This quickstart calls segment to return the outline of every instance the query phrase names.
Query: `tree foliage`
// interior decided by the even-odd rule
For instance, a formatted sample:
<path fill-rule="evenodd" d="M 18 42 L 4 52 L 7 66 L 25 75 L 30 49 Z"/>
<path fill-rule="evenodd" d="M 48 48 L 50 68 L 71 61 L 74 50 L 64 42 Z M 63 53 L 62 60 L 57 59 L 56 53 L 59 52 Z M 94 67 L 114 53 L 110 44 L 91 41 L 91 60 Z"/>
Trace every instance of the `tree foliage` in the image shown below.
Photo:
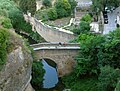
<path fill-rule="evenodd" d="M 84 21 L 90 23 L 92 22 L 92 17 L 88 14 L 84 15 L 81 19 L 81 21 Z"/>
<path fill-rule="evenodd" d="M 1 15 L 0 20 L 0 25 L 1 25 L 5 28 L 9 29 L 12 28 L 11 20 L 8 18 L 2 17 Z"/>
<path fill-rule="evenodd" d="M 5 64 L 6 60 L 7 52 L 7 43 L 9 42 L 8 38 L 9 40 L 9 34 L 6 29 L 0 28 L 0 68 L 1 68 L 1 66 Z M 1 69 L 0 69 L 0 70 L 1 70 Z"/>
<path fill-rule="evenodd" d="M 33 62 L 32 69 L 32 78 L 31 83 L 33 87 L 36 91 L 38 91 L 42 88 L 42 84 L 44 83 L 42 83 L 44 79 L 43 78 L 45 71 L 43 68 L 42 62 L 38 61 L 40 62 Z"/>
<path fill-rule="evenodd" d="M 58 16 L 56 11 L 55 8 L 49 8 L 47 13 L 49 18 L 49 20 L 53 20 L 57 19 Z"/>
<path fill-rule="evenodd" d="M 94 11 L 97 12 L 104 11 L 105 9 L 105 7 L 116 7 L 120 6 L 120 0 L 92 0 L 93 4 L 92 6 Z"/>
<path fill-rule="evenodd" d="M 71 16 L 71 12 L 72 14 L 76 5 L 76 1 L 74 0 L 55 0 L 55 2 L 54 6 L 50 8 L 46 8 L 41 10 L 38 10 L 35 15 L 36 17 L 36 18 L 40 19 L 44 21 L 50 20 L 54 20 L 59 18 L 68 17 L 66 16 Z M 44 4 L 44 6 L 48 7 L 49 6 L 51 5 L 46 5 L 50 3 L 47 3 L 51 1 L 49 0 L 43 0 Z"/>
<path fill-rule="evenodd" d="M 46 9 L 37 11 L 36 17 L 39 19 L 42 19 L 44 21 L 50 20 L 54 20 L 57 19 L 58 16 L 56 11 L 55 8 L 48 8 L 50 9 Z"/>
<path fill-rule="evenodd" d="M 50 0 L 43 0 L 42 3 L 45 7 L 51 7 L 52 5 L 52 4 Z"/>
<path fill-rule="evenodd" d="M 92 21 L 92 17 L 88 14 L 87 14 L 81 18 L 79 26 L 75 28 L 72 30 L 75 34 L 79 35 L 81 33 L 86 33 L 90 31 L 90 24 Z"/>
<path fill-rule="evenodd" d="M 109 66 L 104 66 L 106 67 L 101 67 L 101 72 L 98 79 L 99 81 L 97 85 L 98 85 L 98 91 L 114 91 L 115 88 L 117 83 L 119 82 L 120 78 L 120 69 L 116 68 L 118 69 L 115 69 Z"/>
<path fill-rule="evenodd" d="M 119 71 L 120 65 L 120 52 L 119 54 L 120 48 L 120 30 L 119 28 L 114 31 L 106 35 L 99 35 L 87 33 L 88 34 L 80 34 L 77 40 L 80 44 L 81 50 L 79 52 L 77 57 L 76 58 L 77 63 L 73 73 L 74 74 L 70 75 L 70 79 L 69 77 L 64 79 L 65 83 L 69 88 L 73 88 L 75 83 L 79 80 L 81 81 L 82 79 L 86 78 L 86 79 L 91 76 L 94 76 L 98 78 L 97 89 L 93 91 L 114 91 L 115 87 L 117 88 L 115 89 L 119 88 L 119 83 L 118 83 L 120 80 L 120 69 Z M 85 90 L 80 90 L 81 86 L 81 83 L 79 83 L 79 88 L 76 87 L 78 86 L 75 86 L 75 89 L 80 89 L 75 91 L 83 91 Z M 69 85 L 66 81 L 67 78 L 70 82 L 69 83 Z M 72 81 L 71 79 L 72 77 Z M 87 88 L 86 86 L 85 88 Z"/>
<path fill-rule="evenodd" d="M 3 23 L 6 27 L 11 27 L 11 25 L 8 25 L 11 20 L 11 22 L 13 27 L 17 33 L 21 33 L 19 32 L 22 31 L 28 33 L 32 38 L 39 42 L 41 41 L 41 37 L 39 36 L 38 38 L 38 34 L 36 32 L 32 31 L 32 26 L 29 24 L 31 23 L 29 23 L 24 20 L 23 13 L 18 7 L 12 0 L 1 0 L 0 7 L 0 11 L 3 11 L 1 12 L 0 13 L 0 15 L 5 16 L 7 17 Z M 9 19 L 6 21 L 6 20 L 8 17 Z M 35 35 L 33 36 L 30 35 Z"/>
<path fill-rule="evenodd" d="M 68 0 L 68 1 L 71 6 L 71 10 L 74 11 L 75 8 L 77 4 L 78 3 L 74 0 Z"/>
<path fill-rule="evenodd" d="M 68 1 L 69 0 L 58 0 L 55 2 L 55 6 L 58 17 L 59 18 L 65 17 L 70 15 L 71 13 L 71 6 Z"/>
<path fill-rule="evenodd" d="M 35 14 L 36 8 L 36 0 L 20 0 L 19 5 L 20 7 L 23 11 L 25 13 L 30 12 L 33 16 Z"/>
<path fill-rule="evenodd" d="M 104 40 L 105 41 L 103 36 L 97 36 L 93 34 L 81 34 L 80 36 L 79 34 L 79 39 L 77 40 L 81 43 L 80 44 L 81 49 L 79 54 L 77 58 L 77 61 L 76 72 L 78 76 L 84 74 L 93 74 L 91 73 L 97 74 L 98 70 L 99 72 L 98 61 L 98 57 L 97 55 L 99 51 L 100 45 L 101 47 L 103 42 L 104 44 Z"/>

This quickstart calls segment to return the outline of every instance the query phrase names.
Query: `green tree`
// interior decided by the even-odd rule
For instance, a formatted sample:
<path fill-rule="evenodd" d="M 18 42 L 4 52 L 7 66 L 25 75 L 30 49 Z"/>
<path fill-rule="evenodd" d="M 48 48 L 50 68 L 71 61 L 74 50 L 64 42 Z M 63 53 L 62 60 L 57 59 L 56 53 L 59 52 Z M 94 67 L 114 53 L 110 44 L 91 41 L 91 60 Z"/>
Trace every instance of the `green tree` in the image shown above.
<path fill-rule="evenodd" d="M 56 11 L 59 19 L 60 18 L 65 17 L 70 15 L 71 13 L 71 6 L 68 1 L 69 0 L 56 0 L 55 5 Z"/>
<path fill-rule="evenodd" d="M 36 0 L 20 0 L 20 1 L 19 5 L 21 9 L 22 9 L 24 13 L 27 13 L 27 11 L 30 12 L 33 16 L 35 14 L 36 8 Z"/>
<path fill-rule="evenodd" d="M 84 75 L 85 74 L 93 74 L 91 73 L 97 74 L 99 71 L 98 63 L 98 59 L 97 55 L 100 49 L 99 50 L 100 46 L 102 46 L 101 44 L 105 42 L 104 36 L 98 36 L 91 34 L 80 34 L 78 40 L 80 44 L 81 49 L 76 59 L 77 61 L 76 71 L 75 71 L 77 75 L 78 76 L 82 74 Z"/>
<path fill-rule="evenodd" d="M 99 59 L 99 64 L 104 65 L 102 66 L 106 65 L 110 65 L 112 67 L 116 68 L 120 68 L 119 64 L 120 66 L 120 60 L 119 62 L 120 58 L 119 59 L 120 53 L 119 54 L 120 49 L 120 29 L 119 28 L 117 29 L 116 30 L 112 32 L 107 35 L 106 36 L 106 41 L 103 45 L 103 47 L 99 53 L 98 55 Z"/>
<path fill-rule="evenodd" d="M 115 90 L 113 91 L 120 91 L 120 81 L 119 81 L 116 86 Z"/>
<path fill-rule="evenodd" d="M 84 21 L 90 23 L 92 22 L 92 17 L 88 14 L 84 15 L 81 19 L 81 21 Z"/>
<path fill-rule="evenodd" d="M 8 31 L 2 28 L 0 28 L 0 71 L 2 67 L 2 65 L 4 65 L 6 61 L 7 51 L 7 43 L 9 42 L 8 38 L 9 40 L 9 33 L 7 32 Z"/>
<path fill-rule="evenodd" d="M 41 61 L 37 62 L 38 61 L 34 62 L 33 61 L 32 70 L 32 78 L 31 82 L 32 86 L 35 90 L 35 91 L 39 91 L 42 87 L 44 78 L 43 80 L 43 78 L 45 71 L 43 68 L 42 62 Z"/>
<path fill-rule="evenodd" d="M 5 28 L 9 29 L 12 28 L 11 20 L 8 18 L 0 17 L 0 25 L 1 25 Z"/>
<path fill-rule="evenodd" d="M 52 5 L 52 4 L 50 0 L 43 0 L 42 3 L 45 7 L 51 7 Z"/>
<path fill-rule="evenodd" d="M 74 10 L 77 4 L 78 3 L 74 0 L 68 0 L 69 4 L 71 5 L 71 9 L 74 14 Z"/>
<path fill-rule="evenodd" d="M 76 28 L 72 30 L 75 34 L 79 35 L 81 33 L 86 33 L 90 31 L 90 23 L 85 21 L 81 21 L 78 28 Z"/>
<path fill-rule="evenodd" d="M 93 6 L 92 6 L 94 11 L 97 12 L 104 11 L 105 9 L 105 7 L 109 7 L 113 6 L 111 7 L 116 7 L 120 6 L 120 0 L 92 0 L 93 4 Z"/>
<path fill-rule="evenodd" d="M 39 10 L 37 11 L 36 16 L 37 18 L 42 20 L 45 21 L 49 20 L 53 20 L 57 19 L 58 16 L 55 8 L 48 8 L 50 9 Z"/>
<path fill-rule="evenodd" d="M 57 19 L 58 16 L 56 11 L 55 8 L 49 8 L 47 13 L 48 13 L 49 20 L 53 20 Z"/>
<path fill-rule="evenodd" d="M 119 89 L 119 82 L 117 81 L 120 81 L 120 61 L 119 63 L 120 57 L 120 52 L 119 54 L 120 48 L 120 30 L 119 28 L 115 30 L 106 35 L 101 35 L 91 34 L 89 33 L 85 34 L 81 33 L 78 37 L 76 41 L 80 43 L 81 50 L 79 52 L 76 58 L 77 63 L 73 73 L 63 79 L 63 80 L 65 84 L 68 88 L 74 89 L 76 89 L 71 91 L 75 91 L 109 91 L 114 91 L 114 90 L 116 86 L 116 90 L 115 91 Z M 84 79 L 87 79 L 92 76 L 97 77 L 98 79 L 98 81 L 97 85 L 93 85 L 98 87 L 95 87 L 95 90 L 91 90 L 92 86 L 91 88 L 87 83 L 82 84 L 82 86 L 86 85 L 87 84 L 88 88 L 87 90 L 87 87 L 81 87 L 81 85 L 80 81 Z M 82 88 L 86 88 L 85 89 L 82 90 Z M 86 81 L 84 80 L 84 82 L 88 82 Z M 73 84 L 77 84 L 76 86 Z"/>
<path fill-rule="evenodd" d="M 104 66 L 106 67 L 101 67 L 101 72 L 98 79 L 99 81 L 98 85 L 97 83 L 98 89 L 98 91 L 114 91 L 115 88 L 117 84 L 120 79 L 120 69 L 116 68 L 118 69 L 115 69 L 109 66 Z"/>

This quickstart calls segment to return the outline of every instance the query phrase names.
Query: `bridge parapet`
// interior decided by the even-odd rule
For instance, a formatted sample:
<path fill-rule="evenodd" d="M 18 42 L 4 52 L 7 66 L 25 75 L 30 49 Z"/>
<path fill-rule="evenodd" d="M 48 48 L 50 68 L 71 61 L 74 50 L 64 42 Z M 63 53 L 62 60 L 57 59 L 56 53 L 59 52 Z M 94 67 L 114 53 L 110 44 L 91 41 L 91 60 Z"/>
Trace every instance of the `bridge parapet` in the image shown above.
<path fill-rule="evenodd" d="M 81 45 L 78 43 L 67 43 L 61 42 L 57 43 L 56 41 L 56 43 L 54 42 L 52 43 L 41 43 L 30 45 L 30 46 L 34 48 L 47 47 L 79 47 Z"/>

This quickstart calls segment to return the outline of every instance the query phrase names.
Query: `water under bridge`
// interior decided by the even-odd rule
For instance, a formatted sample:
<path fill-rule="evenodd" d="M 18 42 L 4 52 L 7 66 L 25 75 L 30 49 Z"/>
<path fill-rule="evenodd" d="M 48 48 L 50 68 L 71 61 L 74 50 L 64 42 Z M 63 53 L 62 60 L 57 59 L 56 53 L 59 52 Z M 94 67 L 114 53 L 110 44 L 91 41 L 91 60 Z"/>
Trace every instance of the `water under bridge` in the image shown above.
<path fill-rule="evenodd" d="M 57 64 L 58 76 L 60 77 L 70 73 L 73 69 L 73 66 L 74 68 L 76 61 L 75 63 L 75 58 L 78 53 L 80 49 L 79 44 L 77 43 L 41 43 L 37 44 L 34 44 L 30 46 L 33 47 L 34 53 L 35 51 L 35 56 L 36 60 L 45 59 L 49 59 L 53 61 Z"/>

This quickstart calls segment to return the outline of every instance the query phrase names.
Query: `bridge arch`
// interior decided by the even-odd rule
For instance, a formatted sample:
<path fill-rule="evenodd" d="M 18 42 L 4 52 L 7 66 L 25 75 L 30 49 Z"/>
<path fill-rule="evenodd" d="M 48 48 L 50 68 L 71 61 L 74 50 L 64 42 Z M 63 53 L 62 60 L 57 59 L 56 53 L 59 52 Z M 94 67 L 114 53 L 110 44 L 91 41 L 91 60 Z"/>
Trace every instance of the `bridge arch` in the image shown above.
<path fill-rule="evenodd" d="M 57 64 L 55 60 L 51 58 L 47 57 L 45 57 L 41 59 L 38 60 L 44 60 L 51 66 L 57 69 Z"/>
<path fill-rule="evenodd" d="M 51 59 L 53 61 L 57 64 L 57 68 L 58 76 L 61 77 L 70 73 L 73 69 L 76 63 L 76 61 L 74 60 L 79 51 L 80 48 L 78 44 L 66 44 L 66 46 L 61 46 L 63 45 L 59 46 L 59 44 L 57 47 L 57 44 L 49 44 L 51 45 L 46 44 L 42 45 L 44 44 L 40 45 L 41 44 L 37 45 L 32 45 L 33 49 L 34 47 L 35 55 L 37 60 L 47 58 L 47 59 Z"/>

